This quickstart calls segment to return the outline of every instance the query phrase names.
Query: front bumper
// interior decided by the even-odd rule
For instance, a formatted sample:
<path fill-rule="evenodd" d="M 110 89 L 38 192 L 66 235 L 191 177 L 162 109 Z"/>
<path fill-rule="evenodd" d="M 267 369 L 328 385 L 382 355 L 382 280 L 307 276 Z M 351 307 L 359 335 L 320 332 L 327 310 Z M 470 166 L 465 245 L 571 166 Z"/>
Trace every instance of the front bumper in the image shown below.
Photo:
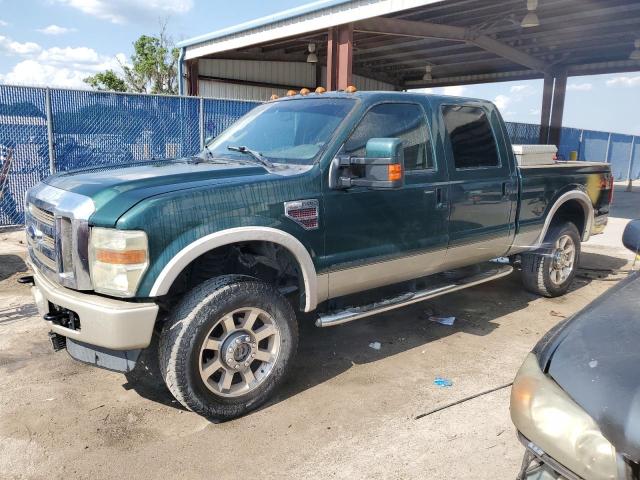
<path fill-rule="evenodd" d="M 51 331 L 77 342 L 113 350 L 133 350 L 147 347 L 150 343 L 159 308 L 156 304 L 151 302 L 139 303 L 124 301 L 76 291 L 61 286 L 51 281 L 30 264 L 34 273 L 34 285 L 32 291 L 40 316 L 51 312 L 51 304 L 74 312 L 80 320 L 80 329 L 68 328 L 47 320 Z"/>

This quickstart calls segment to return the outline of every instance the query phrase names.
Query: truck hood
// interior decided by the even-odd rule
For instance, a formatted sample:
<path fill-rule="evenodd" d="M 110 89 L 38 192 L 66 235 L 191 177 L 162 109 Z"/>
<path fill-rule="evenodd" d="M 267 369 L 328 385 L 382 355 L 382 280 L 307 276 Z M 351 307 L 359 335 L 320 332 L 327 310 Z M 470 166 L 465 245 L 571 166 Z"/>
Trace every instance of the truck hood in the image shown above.
<path fill-rule="evenodd" d="M 197 157 L 189 158 L 135 163 L 105 166 L 59 173 L 46 179 L 46 184 L 92 198 L 97 210 L 91 218 L 92 223 L 97 225 L 114 224 L 121 215 L 137 203 L 149 197 L 179 190 L 226 183 L 245 183 L 258 181 L 259 179 L 276 175 L 280 173 L 270 172 L 262 166 L 242 163 L 229 159 L 219 159 L 203 161 Z"/>
<path fill-rule="evenodd" d="M 640 272 L 636 272 L 575 315 L 549 337 L 543 339 L 535 351 L 541 366 L 569 396 L 589 414 L 599 426 L 603 434 L 615 447 L 618 453 L 624 454 L 634 461 L 640 461 L 640 347 L 640 319 L 638 315 L 638 300 L 640 296 Z"/>

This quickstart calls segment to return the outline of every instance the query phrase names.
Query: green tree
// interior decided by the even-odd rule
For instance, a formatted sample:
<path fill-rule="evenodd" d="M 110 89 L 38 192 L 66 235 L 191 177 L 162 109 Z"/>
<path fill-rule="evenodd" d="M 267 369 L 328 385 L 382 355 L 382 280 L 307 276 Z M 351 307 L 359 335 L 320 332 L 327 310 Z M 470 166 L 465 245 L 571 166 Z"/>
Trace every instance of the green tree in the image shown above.
<path fill-rule="evenodd" d="M 84 82 L 96 89 L 100 90 L 123 91 L 139 93 L 166 94 L 178 94 L 177 69 L 179 57 L 179 50 L 174 46 L 172 40 L 166 35 L 166 25 L 163 25 L 158 36 L 141 35 L 134 43 L 134 53 L 131 57 L 131 64 L 121 64 L 123 75 L 121 76 L 112 70 L 108 70 L 86 78 Z"/>
<path fill-rule="evenodd" d="M 94 89 L 102 91 L 106 91 L 127 92 L 127 83 L 121 78 L 118 75 L 115 71 L 110 69 L 103 72 L 98 73 L 92 76 L 85 78 L 84 82 L 88 84 Z"/>

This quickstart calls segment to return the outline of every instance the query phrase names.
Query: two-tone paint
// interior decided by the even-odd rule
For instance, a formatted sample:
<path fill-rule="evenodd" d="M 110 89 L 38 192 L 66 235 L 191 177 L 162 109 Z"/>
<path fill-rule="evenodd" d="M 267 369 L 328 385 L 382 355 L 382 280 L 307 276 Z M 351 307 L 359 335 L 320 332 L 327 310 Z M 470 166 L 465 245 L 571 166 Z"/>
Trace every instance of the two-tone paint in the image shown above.
<path fill-rule="evenodd" d="M 89 219 L 90 225 L 148 232 L 150 265 L 138 289 L 137 298 L 160 297 L 169 291 L 172 281 L 199 254 L 222 245 L 246 240 L 265 240 L 281 244 L 295 256 L 305 279 L 304 310 L 309 312 L 326 299 L 426 275 L 435 272 L 538 247 L 553 213 L 564 201 L 575 200 L 585 209 L 585 238 L 606 219 L 608 205 L 606 185 L 608 166 L 580 163 L 558 166 L 518 168 L 499 111 L 489 101 L 389 92 L 364 92 L 355 94 L 335 93 L 312 96 L 316 98 L 350 98 L 354 104 L 315 164 L 308 166 L 293 165 L 269 171 L 262 167 L 232 162 L 208 162 L 193 158 L 104 167 L 57 174 L 45 180 L 50 186 L 90 198 L 96 210 Z M 428 127 L 435 164 L 433 170 L 407 171 L 404 186 L 394 190 L 376 190 L 364 188 L 332 189 L 328 180 L 330 163 L 368 110 L 379 103 L 412 103 L 421 106 Z M 499 167 L 461 171 L 454 168 L 451 148 L 440 110 L 451 103 L 481 107 L 490 119 L 500 158 Z M 284 202 L 312 199 L 319 201 L 319 228 L 308 230 L 285 216 Z M 277 101 L 305 101 L 305 97 L 298 96 Z M 571 198 L 562 195 L 574 192 Z"/>

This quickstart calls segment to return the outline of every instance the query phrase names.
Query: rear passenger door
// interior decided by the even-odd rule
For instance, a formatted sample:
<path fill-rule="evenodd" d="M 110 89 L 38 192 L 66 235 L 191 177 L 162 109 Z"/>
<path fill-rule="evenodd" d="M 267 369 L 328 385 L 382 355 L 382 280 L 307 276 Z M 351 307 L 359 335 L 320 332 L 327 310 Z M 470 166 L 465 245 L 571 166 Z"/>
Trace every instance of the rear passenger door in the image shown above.
<path fill-rule="evenodd" d="M 508 251 L 514 231 L 513 219 L 516 206 L 516 172 L 512 172 L 512 166 L 504 144 L 497 111 L 491 111 L 479 104 L 440 105 L 444 132 L 444 144 L 450 180 L 449 193 L 450 208 L 449 225 L 449 247 L 447 253 L 446 268 L 455 268 L 504 255 Z"/>

